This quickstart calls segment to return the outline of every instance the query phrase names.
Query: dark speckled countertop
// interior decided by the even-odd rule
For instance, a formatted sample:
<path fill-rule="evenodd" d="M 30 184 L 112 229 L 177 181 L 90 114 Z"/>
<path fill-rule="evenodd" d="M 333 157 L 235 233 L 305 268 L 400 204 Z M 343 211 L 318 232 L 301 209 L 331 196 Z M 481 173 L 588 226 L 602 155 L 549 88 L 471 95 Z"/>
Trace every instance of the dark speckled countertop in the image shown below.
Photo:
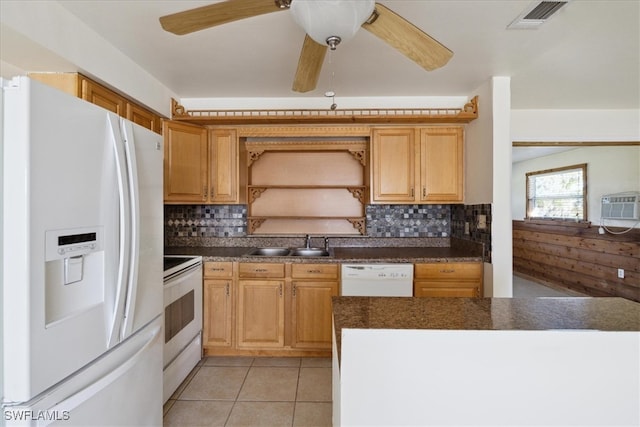
<path fill-rule="evenodd" d="M 222 247 L 200 246 L 184 246 L 180 247 L 165 247 L 165 255 L 201 255 L 205 261 L 230 261 L 253 262 L 309 262 L 326 263 L 369 262 L 374 263 L 391 262 L 395 263 L 446 262 L 483 261 L 481 252 L 458 247 L 336 247 L 330 249 L 330 256 L 322 257 L 310 257 L 288 256 L 283 257 L 247 256 L 254 247 Z"/>
<path fill-rule="evenodd" d="M 640 331 L 640 304 L 623 298 L 584 298 L 580 297 L 558 298 L 416 298 L 364 297 L 333 297 L 333 312 L 339 352 L 342 329 L 416 329 L 463 330 L 545 330 L 570 329 L 612 331 Z"/>
<path fill-rule="evenodd" d="M 318 263 L 398 263 L 483 261 L 484 244 L 464 239 L 454 238 L 386 238 L 329 236 L 330 257 L 312 257 L 284 256 L 278 257 L 250 256 L 246 255 L 256 247 L 284 247 L 288 248 L 303 247 L 305 243 L 305 236 L 254 236 L 241 238 L 209 238 L 169 239 L 171 244 L 165 243 L 165 255 L 201 255 L 205 261 L 266 262 L 282 262 L 293 263 L 297 262 Z M 311 236 L 311 247 L 323 247 L 325 242 L 322 236 Z"/>

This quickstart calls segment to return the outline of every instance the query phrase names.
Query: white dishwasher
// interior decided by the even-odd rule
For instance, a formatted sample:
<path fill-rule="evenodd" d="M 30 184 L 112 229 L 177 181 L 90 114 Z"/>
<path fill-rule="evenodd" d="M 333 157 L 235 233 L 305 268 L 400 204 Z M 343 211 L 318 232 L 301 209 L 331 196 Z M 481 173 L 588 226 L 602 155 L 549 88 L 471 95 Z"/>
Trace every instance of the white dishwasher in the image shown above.
<path fill-rule="evenodd" d="M 341 277 L 341 296 L 370 296 L 413 297 L 413 264 L 342 264 Z"/>

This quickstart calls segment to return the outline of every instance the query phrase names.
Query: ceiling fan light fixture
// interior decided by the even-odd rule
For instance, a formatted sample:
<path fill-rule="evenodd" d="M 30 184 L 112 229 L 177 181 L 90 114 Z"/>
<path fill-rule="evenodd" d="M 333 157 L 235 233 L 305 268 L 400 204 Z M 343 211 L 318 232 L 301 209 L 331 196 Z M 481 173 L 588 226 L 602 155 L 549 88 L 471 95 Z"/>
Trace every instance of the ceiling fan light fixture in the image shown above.
<path fill-rule="evenodd" d="M 372 15 L 375 5 L 375 0 L 292 0 L 290 10 L 296 23 L 301 26 L 312 39 L 322 45 L 329 44 L 329 38 L 337 37 L 343 42 L 352 38 L 360 27 Z"/>

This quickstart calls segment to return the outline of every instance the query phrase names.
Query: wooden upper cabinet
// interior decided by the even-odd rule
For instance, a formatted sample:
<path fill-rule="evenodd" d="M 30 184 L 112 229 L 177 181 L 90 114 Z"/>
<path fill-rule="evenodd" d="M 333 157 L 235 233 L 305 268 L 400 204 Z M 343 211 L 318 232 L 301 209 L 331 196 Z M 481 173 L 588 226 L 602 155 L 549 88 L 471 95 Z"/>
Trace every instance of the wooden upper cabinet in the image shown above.
<path fill-rule="evenodd" d="M 234 129 L 214 129 L 209 131 L 209 198 L 212 203 L 237 203 L 239 200 L 239 156 L 237 134 Z"/>
<path fill-rule="evenodd" d="M 162 123 L 161 118 L 148 110 L 141 107 L 135 104 L 127 103 L 126 108 L 126 118 L 134 123 L 160 134 L 162 133 Z"/>
<path fill-rule="evenodd" d="M 415 198 L 415 161 L 416 155 L 415 132 L 414 128 L 389 128 L 387 129 L 374 129 L 372 133 L 372 197 L 374 202 L 413 202 Z"/>
<path fill-rule="evenodd" d="M 164 173 L 165 203 L 196 204 L 226 204 L 243 203 L 245 194 L 240 192 L 240 181 L 239 144 L 235 129 L 208 129 L 199 126 L 186 124 L 179 122 L 166 121 L 164 126 L 165 146 Z"/>
<path fill-rule="evenodd" d="M 463 131 L 461 127 L 432 127 L 420 129 L 420 179 L 421 185 L 419 197 L 421 202 L 463 202 L 464 157 L 463 152 L 464 141 L 463 136 Z"/>
<path fill-rule="evenodd" d="M 74 96 L 99 106 L 159 134 L 162 134 L 162 117 L 153 112 L 106 87 L 78 73 L 73 73 L 30 73 L 29 77 L 56 88 Z"/>
<path fill-rule="evenodd" d="M 81 98 L 87 101 L 113 112 L 122 117 L 126 117 L 126 108 L 127 100 L 123 97 L 112 91 L 88 79 L 82 79 L 81 85 L 82 91 Z"/>
<path fill-rule="evenodd" d="M 208 149 L 206 128 L 174 122 L 166 121 L 164 125 L 164 139 L 165 143 L 164 162 L 164 197 L 165 203 L 205 203 L 208 199 Z"/>
<path fill-rule="evenodd" d="M 374 129 L 372 133 L 372 203 L 457 203 L 463 201 L 464 156 L 463 152 L 464 140 L 462 127 L 433 127 L 421 128 L 384 128 Z"/>

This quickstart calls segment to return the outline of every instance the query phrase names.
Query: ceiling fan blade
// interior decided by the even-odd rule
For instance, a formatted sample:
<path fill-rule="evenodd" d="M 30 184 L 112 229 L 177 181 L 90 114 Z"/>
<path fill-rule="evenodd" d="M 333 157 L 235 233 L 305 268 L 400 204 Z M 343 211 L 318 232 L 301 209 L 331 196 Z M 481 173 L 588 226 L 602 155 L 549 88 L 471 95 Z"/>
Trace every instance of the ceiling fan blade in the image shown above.
<path fill-rule="evenodd" d="M 327 49 L 328 45 L 322 45 L 316 42 L 306 34 L 301 52 L 292 89 L 297 92 L 307 92 L 315 89 L 318 81 Z"/>
<path fill-rule="evenodd" d="M 376 2 L 374 14 L 378 16 L 370 23 L 365 22 L 362 27 L 375 35 L 430 72 L 445 65 L 453 55 L 453 52 L 421 30 L 388 8 Z"/>
<path fill-rule="evenodd" d="M 163 29 L 169 32 L 179 35 L 187 34 L 222 24 L 273 12 L 281 11 L 286 9 L 278 6 L 274 0 L 229 0 L 222 2 L 213 4 L 161 17 L 160 22 Z"/>

